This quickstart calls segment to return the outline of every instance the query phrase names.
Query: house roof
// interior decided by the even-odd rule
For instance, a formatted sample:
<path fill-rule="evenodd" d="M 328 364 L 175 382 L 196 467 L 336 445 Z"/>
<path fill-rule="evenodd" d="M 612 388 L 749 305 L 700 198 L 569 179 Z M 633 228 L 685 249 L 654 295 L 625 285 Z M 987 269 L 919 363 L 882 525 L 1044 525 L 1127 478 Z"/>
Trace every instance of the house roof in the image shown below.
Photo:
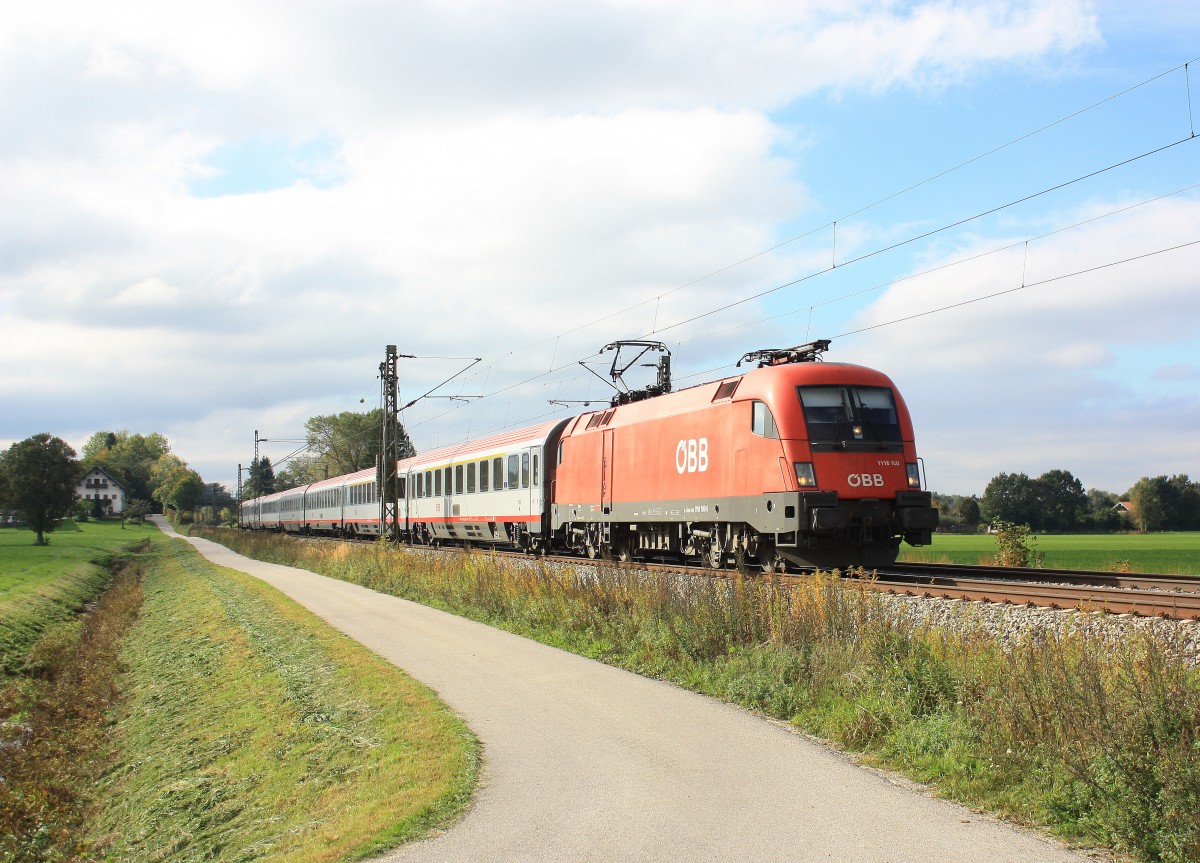
<path fill-rule="evenodd" d="M 93 466 L 81 477 L 80 482 L 83 482 L 86 478 L 94 473 L 99 473 L 109 479 L 112 484 L 125 491 L 124 485 L 103 468 L 99 466 Z"/>

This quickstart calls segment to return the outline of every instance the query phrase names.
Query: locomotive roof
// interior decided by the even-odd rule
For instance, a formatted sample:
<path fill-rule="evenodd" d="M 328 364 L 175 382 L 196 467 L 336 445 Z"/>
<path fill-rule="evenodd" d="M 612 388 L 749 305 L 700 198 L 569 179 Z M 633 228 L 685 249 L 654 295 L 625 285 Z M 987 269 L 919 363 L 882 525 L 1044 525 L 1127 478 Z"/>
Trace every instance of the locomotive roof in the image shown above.
<path fill-rule="evenodd" d="M 867 367 L 849 363 L 807 362 L 761 367 L 720 378 L 677 391 L 611 408 L 586 412 L 575 419 L 567 434 L 575 434 L 586 430 L 590 417 L 611 410 L 616 411 L 610 422 L 596 428 L 612 428 L 628 423 L 689 413 L 714 403 L 739 402 L 751 399 L 770 401 L 783 397 L 794 397 L 793 387 L 808 384 L 854 383 L 895 388 L 893 382 L 883 373 Z M 737 388 L 728 399 L 717 399 L 716 394 L 720 386 L 737 380 Z"/>

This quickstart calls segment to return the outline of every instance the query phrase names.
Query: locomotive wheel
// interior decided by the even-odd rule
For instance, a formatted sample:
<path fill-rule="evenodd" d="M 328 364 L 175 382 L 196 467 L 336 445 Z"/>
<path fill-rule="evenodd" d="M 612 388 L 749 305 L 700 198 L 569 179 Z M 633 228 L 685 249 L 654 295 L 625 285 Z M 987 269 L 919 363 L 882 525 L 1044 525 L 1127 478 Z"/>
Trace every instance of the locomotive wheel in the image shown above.
<path fill-rule="evenodd" d="M 712 569 L 721 569 L 724 567 L 725 555 L 722 544 L 718 541 L 714 541 L 709 544 L 703 555 L 703 560 L 705 565 Z"/>
<path fill-rule="evenodd" d="M 764 545 L 759 551 L 757 557 L 760 569 L 765 573 L 782 573 L 786 572 L 786 559 L 782 557 L 773 545 Z"/>

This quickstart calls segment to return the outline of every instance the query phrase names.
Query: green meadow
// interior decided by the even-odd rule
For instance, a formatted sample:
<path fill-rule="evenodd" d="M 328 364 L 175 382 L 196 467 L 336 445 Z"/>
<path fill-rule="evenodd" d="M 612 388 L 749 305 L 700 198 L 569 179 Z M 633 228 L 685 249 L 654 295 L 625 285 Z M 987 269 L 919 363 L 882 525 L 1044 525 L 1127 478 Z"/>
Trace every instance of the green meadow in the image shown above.
<path fill-rule="evenodd" d="M 1200 532 L 1176 533 L 1038 535 L 1033 545 L 1035 550 L 1045 555 L 1046 568 L 1200 575 Z M 901 560 L 908 562 L 939 562 L 959 564 L 989 564 L 996 551 L 995 537 L 988 535 L 935 534 L 931 545 L 919 548 L 902 545 Z"/>
<path fill-rule="evenodd" d="M 51 546 L 35 548 L 30 530 L 0 530 L 0 842 L 0 860 L 51 863 L 58 861 L 335 861 L 360 859 L 422 835 L 454 819 L 469 800 L 476 774 L 477 744 L 467 728 L 429 690 L 259 580 L 209 564 L 189 544 L 168 538 L 155 527 L 88 521 L 50 534 Z"/>

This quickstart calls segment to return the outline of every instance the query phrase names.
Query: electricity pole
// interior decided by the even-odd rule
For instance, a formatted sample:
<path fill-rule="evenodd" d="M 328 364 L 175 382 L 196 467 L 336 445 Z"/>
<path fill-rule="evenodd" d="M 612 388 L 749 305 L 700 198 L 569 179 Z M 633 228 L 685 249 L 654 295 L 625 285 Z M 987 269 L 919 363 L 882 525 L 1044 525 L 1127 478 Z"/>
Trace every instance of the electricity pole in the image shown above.
<path fill-rule="evenodd" d="M 399 518 L 399 485 L 397 465 L 399 458 L 399 438 L 397 354 L 395 345 L 387 345 L 385 362 L 380 364 L 380 372 L 382 395 L 381 451 L 377 475 L 380 503 L 381 534 L 393 541 L 397 541 L 400 529 Z"/>

